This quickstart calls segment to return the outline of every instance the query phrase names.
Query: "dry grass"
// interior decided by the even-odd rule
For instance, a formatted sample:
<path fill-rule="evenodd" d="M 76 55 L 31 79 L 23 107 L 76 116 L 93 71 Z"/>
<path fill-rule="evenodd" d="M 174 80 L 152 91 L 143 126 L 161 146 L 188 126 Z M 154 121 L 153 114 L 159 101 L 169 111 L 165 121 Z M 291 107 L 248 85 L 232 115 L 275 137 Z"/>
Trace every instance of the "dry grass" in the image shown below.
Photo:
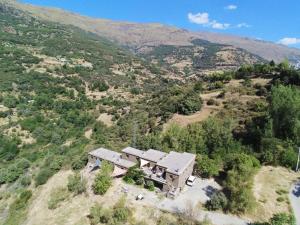
<path fill-rule="evenodd" d="M 174 114 L 172 118 L 165 124 L 164 125 L 164 130 L 166 130 L 169 128 L 171 124 L 176 124 L 180 126 L 184 127 L 190 124 L 200 122 L 205 120 L 210 116 L 216 114 L 219 108 L 218 106 L 204 106 L 200 111 L 188 116 L 184 115 Z"/>
<path fill-rule="evenodd" d="M 102 113 L 97 119 L 97 121 L 102 121 L 105 125 L 109 127 L 113 126 L 112 115 L 110 115 L 106 113 Z"/>
<path fill-rule="evenodd" d="M 93 131 L 92 129 L 87 129 L 89 130 L 85 131 L 85 134 L 84 134 L 87 139 L 91 139 L 91 138 Z"/>
<path fill-rule="evenodd" d="M 285 168 L 279 167 L 264 166 L 260 170 L 254 179 L 254 184 L 253 189 L 254 195 L 257 201 L 257 207 L 255 211 L 247 216 L 256 221 L 265 221 L 272 217 L 272 215 L 282 212 L 290 212 L 290 207 L 287 194 L 289 193 L 292 183 L 299 178 L 299 174 L 298 174 Z M 283 201 L 279 199 L 283 199 Z"/>
<path fill-rule="evenodd" d="M 48 203 L 52 193 L 59 187 L 66 187 L 69 175 L 74 173 L 71 171 L 61 171 L 53 176 L 45 185 L 39 187 L 34 193 L 33 199 L 28 211 L 27 220 L 22 224 L 27 225 L 91 225 L 88 217 L 90 209 L 96 202 L 105 207 L 111 207 L 119 200 L 120 196 L 119 190 L 121 179 L 114 179 L 112 186 L 104 196 L 98 196 L 93 194 L 91 187 L 95 176 L 98 171 L 90 173 L 86 170 L 82 170 L 82 174 L 87 180 L 87 193 L 73 197 L 65 201 L 60 202 L 58 208 L 50 210 L 48 207 Z M 128 202 L 129 206 L 133 211 L 133 217 L 136 222 L 147 221 L 147 224 L 155 224 L 157 220 L 163 213 L 159 210 L 154 208 L 138 205 L 133 202 Z"/>

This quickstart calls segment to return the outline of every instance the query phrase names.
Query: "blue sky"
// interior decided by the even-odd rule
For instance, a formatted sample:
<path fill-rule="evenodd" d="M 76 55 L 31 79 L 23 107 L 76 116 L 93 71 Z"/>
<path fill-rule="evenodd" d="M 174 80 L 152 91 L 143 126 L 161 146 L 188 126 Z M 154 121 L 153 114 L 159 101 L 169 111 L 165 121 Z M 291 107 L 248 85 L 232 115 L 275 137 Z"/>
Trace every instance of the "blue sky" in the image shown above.
<path fill-rule="evenodd" d="M 237 35 L 277 42 L 294 47 L 300 48 L 300 0 L 201 0 L 22 0 L 22 2 L 31 3 L 37 5 L 57 7 L 92 17 L 103 18 L 125 21 L 140 22 L 156 22 L 196 31 L 208 31 L 232 34 Z"/>

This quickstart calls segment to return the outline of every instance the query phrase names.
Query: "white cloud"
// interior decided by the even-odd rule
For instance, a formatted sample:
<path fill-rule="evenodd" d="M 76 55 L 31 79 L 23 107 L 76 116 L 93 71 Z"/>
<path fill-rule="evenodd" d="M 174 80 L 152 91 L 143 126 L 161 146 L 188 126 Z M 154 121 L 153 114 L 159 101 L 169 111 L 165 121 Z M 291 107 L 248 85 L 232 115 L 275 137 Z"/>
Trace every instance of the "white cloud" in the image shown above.
<path fill-rule="evenodd" d="M 212 28 L 216 29 L 220 29 L 224 30 L 229 28 L 230 26 L 230 24 L 226 23 L 220 23 L 216 21 L 212 21 L 211 24 Z"/>
<path fill-rule="evenodd" d="M 203 13 L 199 13 L 195 14 L 189 13 L 188 16 L 190 22 L 193 23 L 200 24 L 202 25 L 209 24 L 209 14 L 205 12 Z"/>
<path fill-rule="evenodd" d="M 191 23 L 193 23 L 206 26 L 211 27 L 215 29 L 228 29 L 230 26 L 230 24 L 226 23 L 222 23 L 218 22 L 215 20 L 210 21 L 209 14 L 206 12 L 202 12 L 204 13 L 200 13 L 194 14 L 192 13 L 188 13 L 188 18 Z"/>
<path fill-rule="evenodd" d="M 230 10 L 236 10 L 237 8 L 237 6 L 235 5 L 229 5 L 225 7 L 225 9 Z"/>
<path fill-rule="evenodd" d="M 290 45 L 299 44 L 300 42 L 300 38 L 294 38 L 286 37 L 281 39 L 277 42 L 280 44 L 286 45 Z"/>
<path fill-rule="evenodd" d="M 251 27 L 249 24 L 245 23 L 240 23 L 235 26 L 238 28 L 247 28 Z"/>

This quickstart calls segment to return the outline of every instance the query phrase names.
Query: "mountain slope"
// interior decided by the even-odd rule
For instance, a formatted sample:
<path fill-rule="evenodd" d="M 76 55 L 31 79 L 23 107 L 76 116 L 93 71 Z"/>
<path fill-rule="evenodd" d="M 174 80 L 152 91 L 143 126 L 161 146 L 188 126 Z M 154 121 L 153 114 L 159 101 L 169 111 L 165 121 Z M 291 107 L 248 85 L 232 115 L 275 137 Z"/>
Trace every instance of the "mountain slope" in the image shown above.
<path fill-rule="evenodd" d="M 269 42 L 234 36 L 203 32 L 191 32 L 186 30 L 160 24 L 142 24 L 126 22 L 117 22 L 109 20 L 91 18 L 53 8 L 40 7 L 27 4 L 22 4 L 10 1 L 14 6 L 30 12 L 35 16 L 48 20 L 73 25 L 116 41 L 121 44 L 138 50 L 150 46 L 168 45 L 183 46 L 192 45 L 192 40 L 197 39 L 201 39 L 221 44 L 232 45 L 238 48 L 244 49 L 267 60 L 274 60 L 278 62 L 286 58 L 287 58 L 296 63 L 300 60 L 300 50 Z"/>

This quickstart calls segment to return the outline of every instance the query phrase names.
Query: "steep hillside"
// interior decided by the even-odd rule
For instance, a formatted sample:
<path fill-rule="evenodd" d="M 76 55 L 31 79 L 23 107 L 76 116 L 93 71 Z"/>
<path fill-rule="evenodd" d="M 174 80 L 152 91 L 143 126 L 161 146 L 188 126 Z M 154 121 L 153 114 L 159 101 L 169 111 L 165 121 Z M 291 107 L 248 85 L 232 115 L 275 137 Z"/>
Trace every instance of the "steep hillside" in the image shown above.
<path fill-rule="evenodd" d="M 242 49 L 238 49 L 230 45 L 215 44 L 201 39 L 196 39 L 191 41 L 192 45 L 186 46 L 163 45 L 150 47 L 148 46 L 147 50 L 142 53 L 139 53 L 139 55 L 162 67 L 166 67 L 170 71 L 172 71 L 177 74 L 182 74 L 183 77 L 191 77 L 205 73 L 209 73 L 215 71 L 233 70 L 244 64 L 253 64 L 266 61 L 258 56 L 256 56 Z"/>
<path fill-rule="evenodd" d="M 163 24 L 141 24 L 126 22 L 119 22 L 102 19 L 95 19 L 53 8 L 40 7 L 26 4 L 21 4 L 13 1 L 9 1 L 18 8 L 31 12 L 35 16 L 48 20 L 76 26 L 88 31 L 93 32 L 110 39 L 116 41 L 121 44 L 138 50 L 153 46 L 167 45 L 182 46 L 192 45 L 192 40 L 197 39 L 201 39 L 216 43 L 235 46 L 233 47 L 244 49 L 253 54 L 261 57 L 269 61 L 273 59 L 277 62 L 287 58 L 294 62 L 300 61 L 300 50 L 269 42 L 234 36 L 203 32 L 192 32 L 174 27 L 162 25 Z M 1 0 L 5 2 L 10 0 Z"/>

